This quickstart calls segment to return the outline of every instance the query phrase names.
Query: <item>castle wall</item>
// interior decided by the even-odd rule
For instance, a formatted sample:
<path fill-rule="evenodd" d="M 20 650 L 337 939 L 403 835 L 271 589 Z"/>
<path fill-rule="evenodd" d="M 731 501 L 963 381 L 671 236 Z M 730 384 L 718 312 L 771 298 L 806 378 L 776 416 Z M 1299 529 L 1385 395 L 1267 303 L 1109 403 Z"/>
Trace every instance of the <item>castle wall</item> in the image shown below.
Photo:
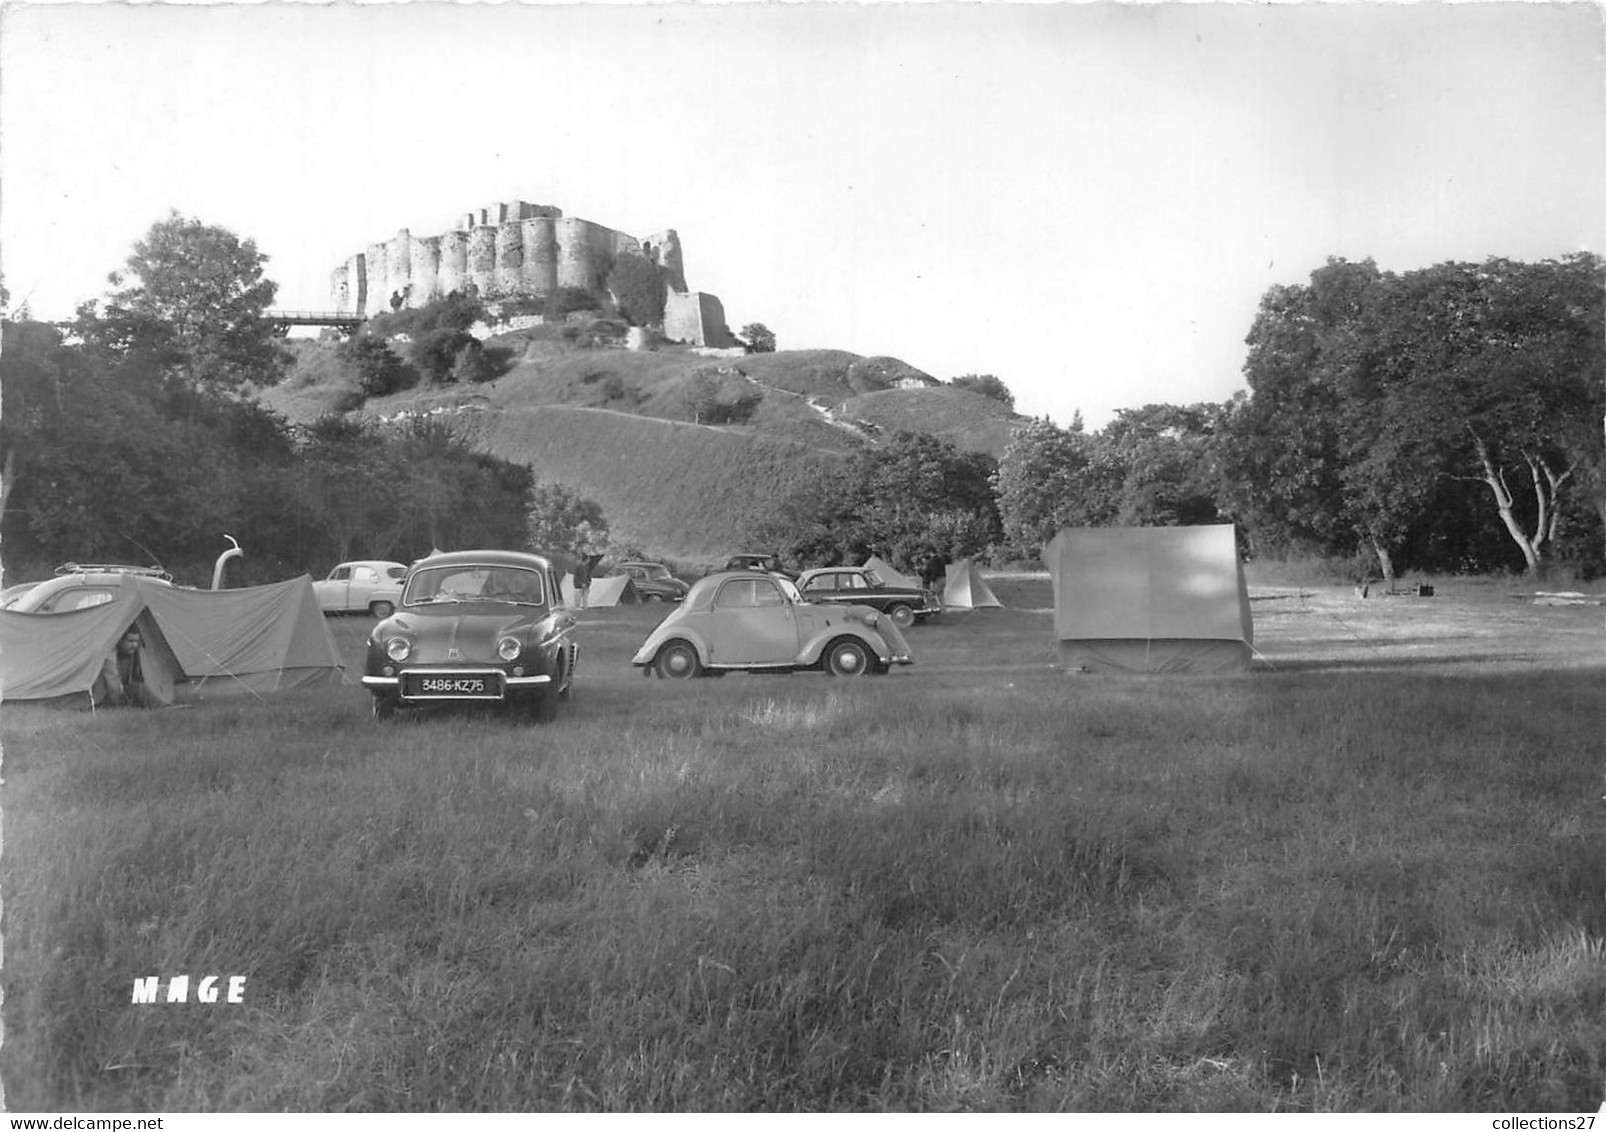
<path fill-rule="evenodd" d="M 417 306 L 425 304 L 441 296 L 438 279 L 440 255 L 440 237 L 415 238 L 411 239 L 409 253 L 411 290 L 408 305 Z"/>
<path fill-rule="evenodd" d="M 456 291 L 461 292 L 468 280 L 467 258 L 468 252 L 468 235 L 466 231 L 453 231 L 441 235 L 439 242 L 439 258 L 437 274 L 437 286 L 441 295 L 446 295 Z"/>
<path fill-rule="evenodd" d="M 523 247 L 523 268 L 519 287 L 525 294 L 548 295 L 557 288 L 558 254 L 552 216 L 521 220 Z"/>
<path fill-rule="evenodd" d="M 469 280 L 482 297 L 490 295 L 495 288 L 496 247 L 497 227 L 492 224 L 473 227 L 468 236 L 467 271 Z"/>
<path fill-rule="evenodd" d="M 365 256 L 368 303 L 366 312 L 371 315 L 390 311 L 389 300 L 391 292 L 387 286 L 387 249 L 385 243 L 376 243 L 369 247 Z"/>
<path fill-rule="evenodd" d="M 389 311 L 392 294 L 400 296 L 407 307 L 418 307 L 472 284 L 483 298 L 548 295 L 559 287 L 573 287 L 601 294 L 620 255 L 639 254 L 659 264 L 666 277 L 665 335 L 670 339 L 714 347 L 731 341 L 721 304 L 715 295 L 687 291 L 680 239 L 672 228 L 642 239 L 579 218 L 565 217 L 557 207 L 514 201 L 497 203 L 462 216 L 461 227 L 438 236 L 415 238 L 406 230 L 351 257 L 330 275 L 330 293 L 335 309 L 372 315 Z"/>
<path fill-rule="evenodd" d="M 522 289 L 525 253 L 523 239 L 524 226 L 521 221 L 513 220 L 500 223 L 496 229 L 495 247 L 496 255 L 494 277 L 494 291 L 498 294 L 516 294 Z"/>

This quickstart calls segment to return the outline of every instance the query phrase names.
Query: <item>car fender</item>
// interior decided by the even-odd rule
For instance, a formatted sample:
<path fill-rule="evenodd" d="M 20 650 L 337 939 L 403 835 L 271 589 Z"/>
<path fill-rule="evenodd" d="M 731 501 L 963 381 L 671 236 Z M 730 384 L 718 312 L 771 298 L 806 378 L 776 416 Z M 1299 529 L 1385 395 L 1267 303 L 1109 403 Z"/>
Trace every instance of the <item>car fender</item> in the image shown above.
<path fill-rule="evenodd" d="M 806 641 L 799 654 L 798 663 L 806 666 L 818 663 L 825 649 L 831 642 L 844 637 L 850 637 L 860 640 L 882 663 L 889 660 L 892 653 L 883 637 L 872 628 L 853 620 L 844 620 L 823 627 Z"/>
<path fill-rule="evenodd" d="M 707 668 L 710 664 L 710 652 L 708 643 L 703 634 L 681 623 L 663 624 L 649 636 L 632 659 L 632 664 L 639 667 L 652 664 L 663 646 L 671 640 L 685 640 L 694 648 L 700 664 Z"/>

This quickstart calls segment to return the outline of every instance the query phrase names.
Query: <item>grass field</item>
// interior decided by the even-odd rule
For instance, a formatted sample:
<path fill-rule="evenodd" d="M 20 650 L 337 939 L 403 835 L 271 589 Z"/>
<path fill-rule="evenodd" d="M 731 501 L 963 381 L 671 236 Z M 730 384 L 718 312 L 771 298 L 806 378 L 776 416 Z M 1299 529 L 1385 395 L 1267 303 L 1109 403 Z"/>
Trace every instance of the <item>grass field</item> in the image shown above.
<path fill-rule="evenodd" d="M 952 615 L 910 631 L 918 664 L 880 680 L 739 676 L 684 685 L 643 678 L 626 664 L 657 609 L 587 611 L 574 704 L 550 728 L 472 715 L 373 725 L 359 687 L 145 713 L 4 708 L 5 1041 L 0 1050 L 7 1104 L 14 1110 L 1366 1110 L 1596 1111 L 1606 1090 L 1606 612 L 1601 605 L 1538 606 L 1515 583 L 1439 584 L 1437 597 L 1358 600 L 1337 588 L 1257 587 L 1258 666 L 1248 676 L 1167 678 L 1073 676 L 1053 671 L 1047 582 L 1021 574 L 992 580 L 1009 609 Z M 247 976 L 242 1005 L 130 1004 L 134 978 L 171 974 Z M 332 623 L 354 665 L 367 619 Z"/>

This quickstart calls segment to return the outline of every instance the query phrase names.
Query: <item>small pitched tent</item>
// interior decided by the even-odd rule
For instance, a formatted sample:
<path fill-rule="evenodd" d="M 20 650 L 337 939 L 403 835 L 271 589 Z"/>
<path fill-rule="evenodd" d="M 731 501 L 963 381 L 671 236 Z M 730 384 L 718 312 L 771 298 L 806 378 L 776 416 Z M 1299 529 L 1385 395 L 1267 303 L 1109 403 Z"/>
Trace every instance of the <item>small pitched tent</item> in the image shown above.
<path fill-rule="evenodd" d="M 1237 552 L 1234 526 L 1228 525 L 1152 528 L 1069 528 L 1061 530 L 1042 552 L 1053 584 L 1059 665 L 1070 669 L 1160 673 L 1246 671 L 1253 656 L 1252 624 L 1246 581 Z"/>
<path fill-rule="evenodd" d="M 266 586 L 206 592 L 158 585 L 135 577 L 123 578 L 113 602 L 63 614 L 26 614 L 0 612 L 0 698 L 11 701 L 83 696 L 87 704 L 102 668 L 125 630 L 132 624 L 141 629 L 140 660 L 147 688 L 159 702 L 172 702 L 175 684 L 191 684 L 194 692 L 267 692 L 343 682 L 339 653 L 307 576 Z"/>
<path fill-rule="evenodd" d="M 612 575 L 593 579 L 588 591 L 587 607 L 604 607 L 622 605 L 641 605 L 640 596 L 629 575 Z M 572 578 L 566 581 L 572 593 Z"/>
<path fill-rule="evenodd" d="M 15 701 L 72 698 L 85 707 L 104 701 L 107 689 L 99 684 L 103 669 L 125 633 L 132 627 L 140 631 L 138 662 L 149 699 L 162 705 L 174 702 L 174 684 L 184 676 L 180 665 L 152 613 L 144 605 L 135 586 L 123 587 L 113 601 L 58 614 L 0 613 L 0 699 Z"/>
<path fill-rule="evenodd" d="M 945 565 L 946 580 L 942 594 L 942 606 L 950 609 L 1001 608 L 1002 604 L 975 570 L 971 559 L 967 558 Z"/>
<path fill-rule="evenodd" d="M 910 577 L 898 571 L 883 559 L 873 555 L 863 563 L 863 568 L 874 569 L 887 585 L 902 587 L 923 588 L 919 579 Z"/>

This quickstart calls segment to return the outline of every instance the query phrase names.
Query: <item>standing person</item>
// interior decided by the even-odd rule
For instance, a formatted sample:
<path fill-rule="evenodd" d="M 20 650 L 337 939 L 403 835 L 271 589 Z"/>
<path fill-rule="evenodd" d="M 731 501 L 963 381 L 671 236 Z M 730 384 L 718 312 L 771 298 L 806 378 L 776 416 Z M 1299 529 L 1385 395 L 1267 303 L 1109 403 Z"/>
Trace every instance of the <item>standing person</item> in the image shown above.
<path fill-rule="evenodd" d="M 573 572 L 573 583 L 577 608 L 585 609 L 587 605 L 588 593 L 592 575 L 592 567 L 590 557 L 582 555 Z"/>

